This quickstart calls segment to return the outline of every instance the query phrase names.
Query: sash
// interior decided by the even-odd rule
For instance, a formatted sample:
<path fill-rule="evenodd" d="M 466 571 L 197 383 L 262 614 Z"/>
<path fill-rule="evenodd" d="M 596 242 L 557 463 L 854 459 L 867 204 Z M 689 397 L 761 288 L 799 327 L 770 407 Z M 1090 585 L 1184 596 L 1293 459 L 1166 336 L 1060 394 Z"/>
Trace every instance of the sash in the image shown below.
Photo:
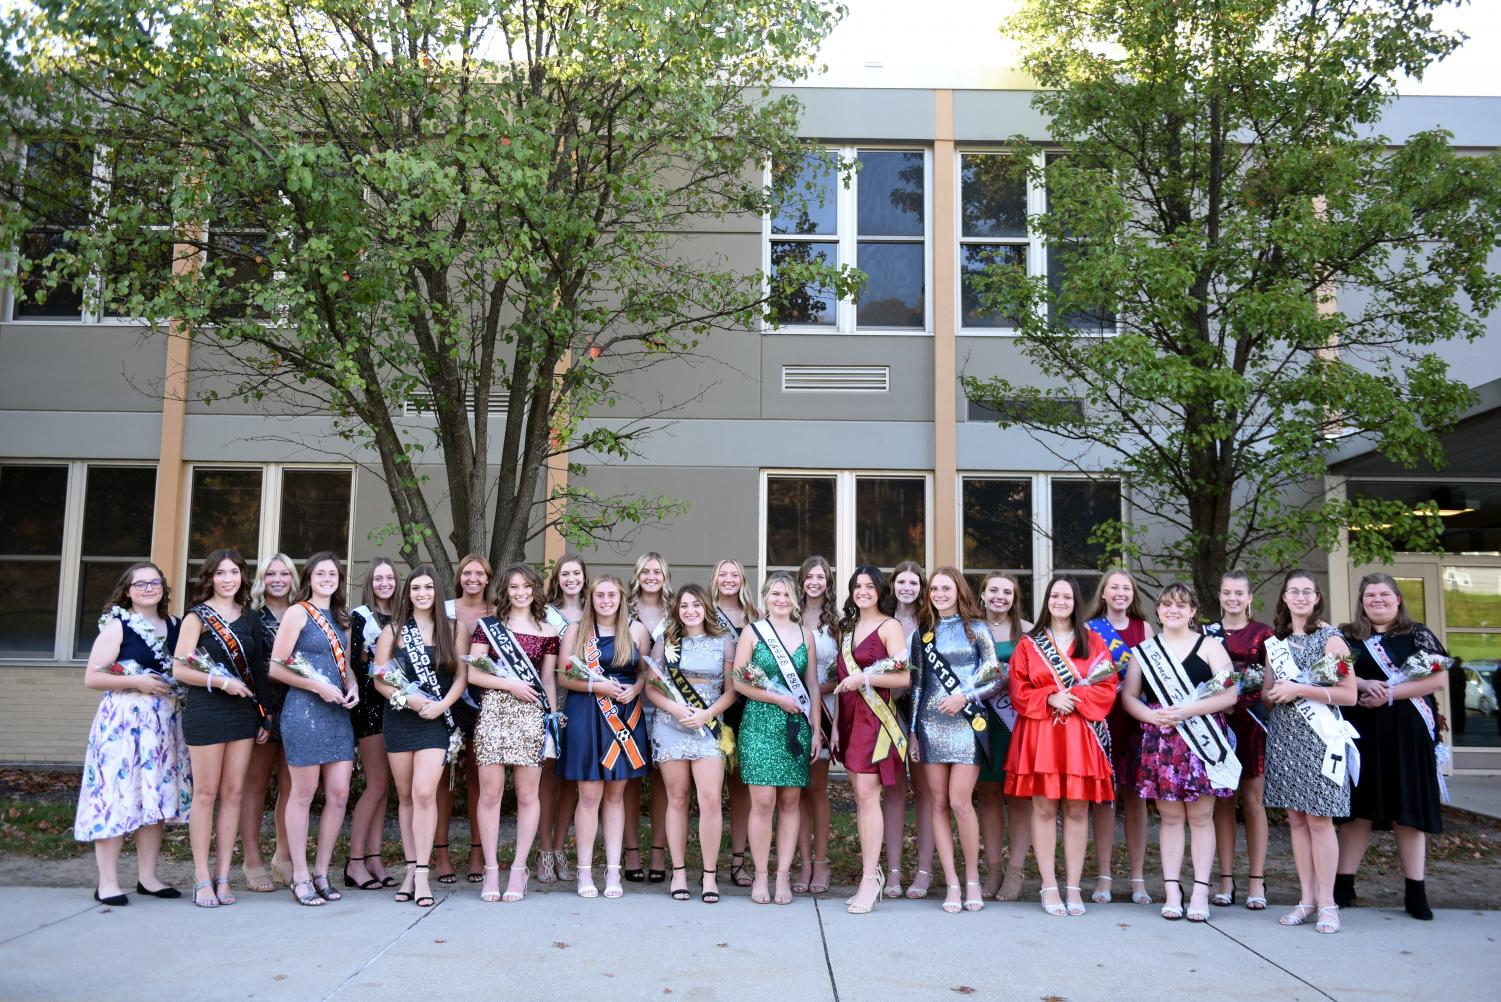
<path fill-rule="evenodd" d="M 530 658 L 510 629 L 496 617 L 483 617 L 478 623 L 490 646 L 509 670 L 521 681 L 527 684 L 538 697 L 544 717 L 544 745 L 542 758 L 556 758 L 558 743 L 553 724 L 556 720 L 540 676 Z"/>
<path fill-rule="evenodd" d="M 379 621 L 377 613 L 368 606 L 362 605 L 352 611 L 351 616 L 358 615 L 362 623 L 362 638 L 365 649 L 373 654 L 378 639 L 383 628 Z"/>
<path fill-rule="evenodd" d="M 919 639 L 925 666 L 932 671 L 947 695 L 961 694 L 962 684 L 952 667 L 937 648 L 935 632 L 930 630 Z M 986 715 L 973 701 L 966 699 L 962 712 L 971 728 L 976 746 L 988 764 L 991 760 L 990 737 Z"/>
<path fill-rule="evenodd" d="M 1353 784 L 1358 782 L 1360 763 L 1359 752 L 1353 740 L 1359 735 L 1332 705 L 1316 703 L 1300 697 L 1290 704 L 1293 708 L 1325 746 L 1321 772 L 1324 777 L 1336 785 L 1343 786 L 1347 775 Z M 1287 641 L 1274 636 L 1267 639 L 1265 646 L 1269 670 L 1277 681 L 1296 680 L 1301 674 Z"/>
<path fill-rule="evenodd" d="M 1216 719 L 1205 715 L 1188 716 L 1176 725 L 1176 731 L 1201 763 L 1213 785 L 1221 789 L 1234 790 L 1238 788 L 1242 769 L 1231 742 Z M 1145 677 L 1161 704 L 1177 707 L 1193 699 L 1196 689 L 1177 655 L 1157 636 L 1132 649 Z"/>
<path fill-rule="evenodd" d="M 908 741 L 888 703 L 875 694 L 871 685 L 861 686 L 860 691 L 866 706 L 876 718 L 881 728 L 872 753 L 871 764 L 878 764 L 886 759 L 891 749 L 895 748 L 899 761 L 906 762 L 908 755 Z M 849 670 L 859 667 L 853 653 L 853 626 L 844 636 L 841 651 Z"/>
<path fill-rule="evenodd" d="M 297 604 L 304 609 L 310 621 L 323 633 L 329 644 L 339 673 L 341 685 L 347 690 L 347 656 L 342 643 L 333 627 L 318 609 L 309 602 L 305 601 Z"/>
<path fill-rule="evenodd" d="M 1059 651 L 1048 633 L 1044 630 L 1040 635 L 1027 635 L 1048 665 L 1060 692 L 1066 693 L 1081 682 L 1081 678 Z M 1105 721 L 1086 720 L 1089 731 L 1093 734 L 1102 751 L 1110 768 L 1113 782 L 1114 770 L 1110 732 Z"/>
<path fill-rule="evenodd" d="M 612 742 L 600 761 L 604 769 L 612 769 L 623 751 L 634 770 L 646 767 L 646 762 L 635 740 L 633 730 L 638 724 L 642 715 L 641 700 L 636 699 L 628 720 L 623 720 L 620 716 L 617 704 L 610 698 L 596 694 L 594 698 L 597 707 L 612 735 Z M 588 639 L 585 649 L 585 657 L 590 674 L 601 675 L 597 635 Z"/>
<path fill-rule="evenodd" d="M 670 655 L 665 650 L 662 664 L 663 674 L 680 701 L 696 710 L 706 709 L 709 705 L 681 671 L 681 660 L 675 645 L 669 645 Z M 735 738 L 732 728 L 717 718 L 711 718 L 705 726 L 711 735 L 718 743 L 722 753 L 729 757 L 735 751 Z"/>
<path fill-rule="evenodd" d="M 261 718 L 264 720 L 269 716 L 256 694 L 256 688 L 252 672 L 242 644 L 229 625 L 208 603 L 201 603 L 191 610 L 210 629 L 229 655 L 231 663 L 240 681 L 249 688 Z"/>
<path fill-rule="evenodd" d="M 447 618 L 456 621 L 458 618 L 456 603 L 456 599 L 446 599 L 444 605 L 444 611 Z"/>
<path fill-rule="evenodd" d="M 1450 799 L 1442 767 L 1443 761 L 1448 759 L 1448 749 L 1441 742 L 1433 713 L 1425 697 L 1417 697 L 1408 699 L 1424 722 L 1435 747 L 1435 757 L 1438 780 L 1442 803 L 1449 803 Z M 1386 675 L 1390 686 L 1394 686 L 1405 679 L 1382 644 L 1380 634 L 1374 633 L 1364 641 L 1364 645 L 1376 663 Z"/>
<path fill-rule="evenodd" d="M 401 631 L 400 635 L 403 652 L 413 669 L 417 683 L 423 690 L 422 694 L 436 701 L 441 701 L 444 697 L 437 675 L 427 651 L 419 628 L 414 619 L 409 619 Z M 443 714 L 445 723 L 451 733 L 455 726 L 450 709 L 446 708 Z"/>
<path fill-rule="evenodd" d="M 1266 732 L 1268 719 L 1268 707 L 1258 699 L 1238 707 L 1244 710 L 1256 725 Z M 1235 662 L 1233 653 L 1230 652 L 1228 644 L 1228 633 L 1222 622 L 1217 620 L 1203 625 L 1200 631 L 1206 636 L 1220 640 L 1226 647 L 1227 654 L 1231 654 L 1232 662 L 1241 671 L 1242 665 Z"/>
<path fill-rule="evenodd" d="M 1126 659 L 1130 653 L 1130 649 L 1120 634 L 1107 618 L 1101 617 L 1087 621 L 1086 626 L 1097 634 L 1105 641 L 1107 651 L 1119 670 L 1119 677 L 1123 679 L 1127 668 Z"/>
<path fill-rule="evenodd" d="M 737 628 L 722 609 L 716 605 L 715 608 L 716 619 L 720 626 L 726 630 L 734 639 L 738 640 L 743 627 Z"/>
<path fill-rule="evenodd" d="M 749 625 L 761 643 L 765 645 L 774 658 L 784 685 L 796 701 L 803 716 L 811 722 L 812 716 L 812 703 L 808 692 L 797 672 L 791 657 L 769 620 L 761 620 Z M 795 718 L 789 716 L 787 722 L 787 747 L 790 753 L 799 758 L 805 754 Z"/>

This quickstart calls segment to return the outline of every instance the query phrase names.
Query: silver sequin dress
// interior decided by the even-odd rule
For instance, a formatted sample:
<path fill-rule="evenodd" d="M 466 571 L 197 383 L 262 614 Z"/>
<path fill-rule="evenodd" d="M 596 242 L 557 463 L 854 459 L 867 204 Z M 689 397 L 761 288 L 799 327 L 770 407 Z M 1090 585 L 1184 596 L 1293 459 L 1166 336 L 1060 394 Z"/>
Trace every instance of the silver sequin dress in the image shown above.
<path fill-rule="evenodd" d="M 968 719 L 961 713 L 950 716 L 941 712 L 937 705 L 947 693 L 936 674 L 922 656 L 922 641 L 915 637 L 912 651 L 912 728 L 919 743 L 923 763 L 984 765 Z M 942 618 L 934 629 L 936 646 L 965 689 L 972 688 L 972 680 L 982 668 L 995 668 L 997 662 L 993 640 L 984 622 L 976 620 L 969 623 L 974 639 L 966 637 L 964 621 L 958 615 Z M 998 679 L 966 693 L 975 704 L 982 704 L 999 690 Z"/>
<path fill-rule="evenodd" d="M 734 643 L 728 635 L 717 637 L 698 635 L 685 637 L 680 641 L 679 669 L 705 702 L 711 706 L 724 692 L 724 666 L 726 659 L 733 657 Z M 713 736 L 684 729 L 669 713 L 658 711 L 654 716 L 650 731 L 654 761 L 659 762 L 723 757 L 718 742 Z"/>

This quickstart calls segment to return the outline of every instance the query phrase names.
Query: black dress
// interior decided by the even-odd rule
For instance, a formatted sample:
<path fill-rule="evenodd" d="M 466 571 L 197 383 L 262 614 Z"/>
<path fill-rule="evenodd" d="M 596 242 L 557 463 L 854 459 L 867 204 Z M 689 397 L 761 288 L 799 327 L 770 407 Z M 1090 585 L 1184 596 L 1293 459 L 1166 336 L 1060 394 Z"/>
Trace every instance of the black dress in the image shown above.
<path fill-rule="evenodd" d="M 189 686 L 183 716 L 183 730 L 186 743 L 193 747 L 254 738 L 262 722 L 257 702 L 270 713 L 271 688 L 268 673 L 269 650 L 259 614 L 247 609 L 228 626 L 239 642 L 252 676 L 255 699 L 229 695 L 220 688 L 216 678 L 214 690 L 196 686 Z M 216 662 L 238 676 L 231 654 L 219 636 L 204 621 L 197 645 Z"/>
<path fill-rule="evenodd" d="M 384 717 L 382 707 L 383 701 L 374 688 L 369 675 L 370 664 L 374 656 L 374 642 L 367 639 L 366 634 L 378 638 L 380 630 L 390 623 L 391 616 L 371 609 L 375 621 L 373 625 L 358 608 L 350 613 L 350 624 L 351 668 L 356 672 L 360 702 L 351 712 L 356 741 L 382 733 Z"/>
<path fill-rule="evenodd" d="M 1371 821 L 1376 830 L 1389 830 L 1395 823 L 1432 834 L 1442 833 L 1442 811 L 1434 742 L 1422 717 L 1409 699 L 1401 699 L 1388 706 L 1343 708 L 1343 715 L 1360 732 L 1356 743 L 1361 755 L 1360 782 L 1353 787 L 1349 817 Z M 1445 654 L 1435 635 L 1420 623 L 1408 633 L 1382 636 L 1382 645 L 1397 667 L 1418 651 Z M 1356 656 L 1355 671 L 1360 679 L 1385 681 L 1387 677 L 1363 642 L 1349 639 L 1349 647 Z M 1432 696 L 1424 697 L 1432 710 Z"/>
<path fill-rule="evenodd" d="M 268 679 L 266 701 L 263 705 L 271 719 L 270 740 L 280 743 L 280 715 L 288 689 L 288 685 Z M 267 666 L 269 670 L 269 659 L 274 643 L 279 624 L 277 617 L 269 608 L 263 607 L 255 612 L 259 619 L 263 645 L 268 659 Z"/>

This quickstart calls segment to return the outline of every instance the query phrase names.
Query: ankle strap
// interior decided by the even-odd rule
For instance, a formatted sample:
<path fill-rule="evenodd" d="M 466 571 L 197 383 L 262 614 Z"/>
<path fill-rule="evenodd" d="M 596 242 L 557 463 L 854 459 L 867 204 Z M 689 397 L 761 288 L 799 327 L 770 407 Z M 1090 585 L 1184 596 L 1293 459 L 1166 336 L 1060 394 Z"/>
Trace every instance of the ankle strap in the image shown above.
<path fill-rule="evenodd" d="M 1209 887 L 1210 885 L 1208 882 L 1195 879 L 1191 882 L 1195 885 L 1199 885 Z"/>
<path fill-rule="evenodd" d="M 435 849 L 444 849 L 449 848 L 449 843 L 444 843 L 442 844 L 434 844 L 433 847 Z"/>

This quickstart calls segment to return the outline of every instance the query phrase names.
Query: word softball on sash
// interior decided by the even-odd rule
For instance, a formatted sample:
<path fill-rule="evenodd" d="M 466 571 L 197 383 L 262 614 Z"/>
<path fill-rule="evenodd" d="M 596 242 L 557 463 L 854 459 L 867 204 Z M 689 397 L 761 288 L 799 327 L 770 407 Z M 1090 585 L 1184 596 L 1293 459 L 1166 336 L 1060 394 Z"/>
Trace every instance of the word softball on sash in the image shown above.
<path fill-rule="evenodd" d="M 208 603 L 202 603 L 189 610 L 197 615 L 223 647 L 239 680 L 250 690 L 260 717 L 260 727 L 269 728 L 269 716 L 257 696 L 252 672 L 242 644 L 227 622 Z"/>
<path fill-rule="evenodd" d="M 444 696 L 439 679 L 429 657 L 422 633 L 415 620 L 409 618 L 400 633 L 402 650 L 416 677 L 415 681 L 424 697 L 441 703 Z M 449 737 L 449 743 L 446 761 L 453 762 L 463 747 L 463 732 L 456 726 L 450 708 L 444 707 L 443 718 Z"/>
<path fill-rule="evenodd" d="M 311 622 L 323 633 L 329 644 L 339 674 L 341 687 L 347 691 L 347 653 L 334 628 L 323 614 L 310 602 L 305 601 L 298 604 L 303 608 Z"/>
<path fill-rule="evenodd" d="M 1116 628 L 1104 616 L 1087 621 L 1086 626 L 1105 641 L 1107 651 L 1118 670 L 1118 677 L 1123 679 L 1128 666 L 1126 660 L 1130 655 L 1130 649 Z"/>
<path fill-rule="evenodd" d="M 530 658 L 510 629 L 497 618 L 488 616 L 482 618 L 478 624 L 490 646 L 513 675 L 531 688 L 538 698 L 543 715 L 544 737 L 541 758 L 546 759 L 557 758 L 560 739 L 560 715 L 554 712 L 539 674 Z"/>
<path fill-rule="evenodd" d="M 1448 746 L 1441 741 L 1433 712 L 1425 697 L 1413 697 L 1408 700 L 1424 722 L 1435 751 L 1435 761 L 1441 801 L 1447 804 L 1450 800 L 1443 769 L 1452 756 Z M 1386 676 L 1389 687 L 1412 680 L 1407 673 L 1394 664 L 1393 660 L 1382 644 L 1381 635 L 1374 633 L 1363 642 L 1366 648 Z M 1420 652 L 1432 656 L 1435 652 Z"/>
<path fill-rule="evenodd" d="M 601 764 L 606 769 L 613 769 L 623 752 L 633 769 L 640 769 L 646 767 L 646 761 L 635 740 L 634 731 L 642 716 L 641 703 L 639 699 L 634 702 L 629 719 L 622 719 L 618 705 L 615 701 L 601 694 L 594 694 L 596 705 L 612 736 L 611 744 L 602 757 Z M 601 668 L 597 637 L 589 637 L 585 646 L 585 664 L 579 665 L 590 680 L 592 690 L 594 681 L 605 678 Z M 577 659 L 573 659 L 574 664 L 578 665 Z"/>
<path fill-rule="evenodd" d="M 1342 787 L 1347 775 L 1352 783 L 1358 783 L 1360 762 L 1359 751 L 1354 742 L 1359 733 L 1332 705 L 1313 702 L 1303 697 L 1299 697 L 1290 704 L 1325 746 L 1321 774 L 1331 782 Z M 1286 640 L 1270 636 L 1265 643 L 1268 666 L 1276 681 L 1296 681 L 1301 674 Z"/>
<path fill-rule="evenodd" d="M 796 702 L 803 716 L 812 723 L 812 701 L 788 651 L 769 620 L 761 620 L 751 624 L 751 629 L 772 655 L 777 666 L 783 683 Z M 789 717 L 787 724 L 787 746 L 790 753 L 799 757 L 804 754 L 797 723 L 795 717 Z"/>
<path fill-rule="evenodd" d="M 934 631 L 929 630 L 920 637 L 922 656 L 926 665 L 932 670 L 947 696 L 964 695 L 966 700 L 961 712 L 970 726 L 976 746 L 988 764 L 991 760 L 990 736 L 987 716 L 982 705 L 978 704 L 969 693 L 937 646 Z M 974 691 L 997 678 L 998 664 L 992 661 L 977 667 L 974 678 L 970 683 L 970 692 Z"/>
<path fill-rule="evenodd" d="M 1190 750 L 1201 762 L 1213 786 L 1234 791 L 1239 785 L 1242 768 L 1231 742 L 1216 719 L 1205 715 L 1187 716 L 1174 727 Z M 1196 689 L 1177 655 L 1158 637 L 1152 637 L 1132 650 L 1142 669 L 1143 675 L 1162 705 L 1177 707 L 1194 700 Z"/>
<path fill-rule="evenodd" d="M 847 672 L 861 670 L 867 680 L 860 690 L 864 703 L 876 718 L 881 727 L 870 759 L 872 765 L 878 764 L 886 759 L 894 747 L 900 762 L 908 759 L 908 740 L 888 702 L 877 695 L 868 680 L 869 674 L 880 674 L 889 671 L 904 671 L 907 667 L 905 662 L 882 658 L 865 669 L 860 670 L 853 653 L 853 629 L 843 637 L 841 654 L 845 661 Z"/>
<path fill-rule="evenodd" d="M 676 645 L 669 643 L 664 648 L 663 663 L 659 665 L 652 657 L 645 657 L 645 662 L 665 681 L 668 694 L 679 704 L 698 710 L 708 709 L 709 704 L 681 671 L 679 652 Z M 735 753 L 735 737 L 732 728 L 716 717 L 711 717 L 699 731 L 716 740 L 722 754 L 729 758 Z"/>
<path fill-rule="evenodd" d="M 1044 632 L 1039 635 L 1029 635 L 1026 639 L 1030 640 L 1042 655 L 1049 667 L 1060 692 L 1066 693 L 1077 685 L 1089 685 L 1096 679 L 1113 673 L 1113 666 L 1116 662 L 1108 656 L 1108 652 L 1100 654 L 1082 678 L 1059 651 L 1048 633 Z M 1111 770 L 1113 780 L 1114 770 L 1110 733 L 1106 721 L 1085 719 L 1085 723 L 1099 745 Z"/>

